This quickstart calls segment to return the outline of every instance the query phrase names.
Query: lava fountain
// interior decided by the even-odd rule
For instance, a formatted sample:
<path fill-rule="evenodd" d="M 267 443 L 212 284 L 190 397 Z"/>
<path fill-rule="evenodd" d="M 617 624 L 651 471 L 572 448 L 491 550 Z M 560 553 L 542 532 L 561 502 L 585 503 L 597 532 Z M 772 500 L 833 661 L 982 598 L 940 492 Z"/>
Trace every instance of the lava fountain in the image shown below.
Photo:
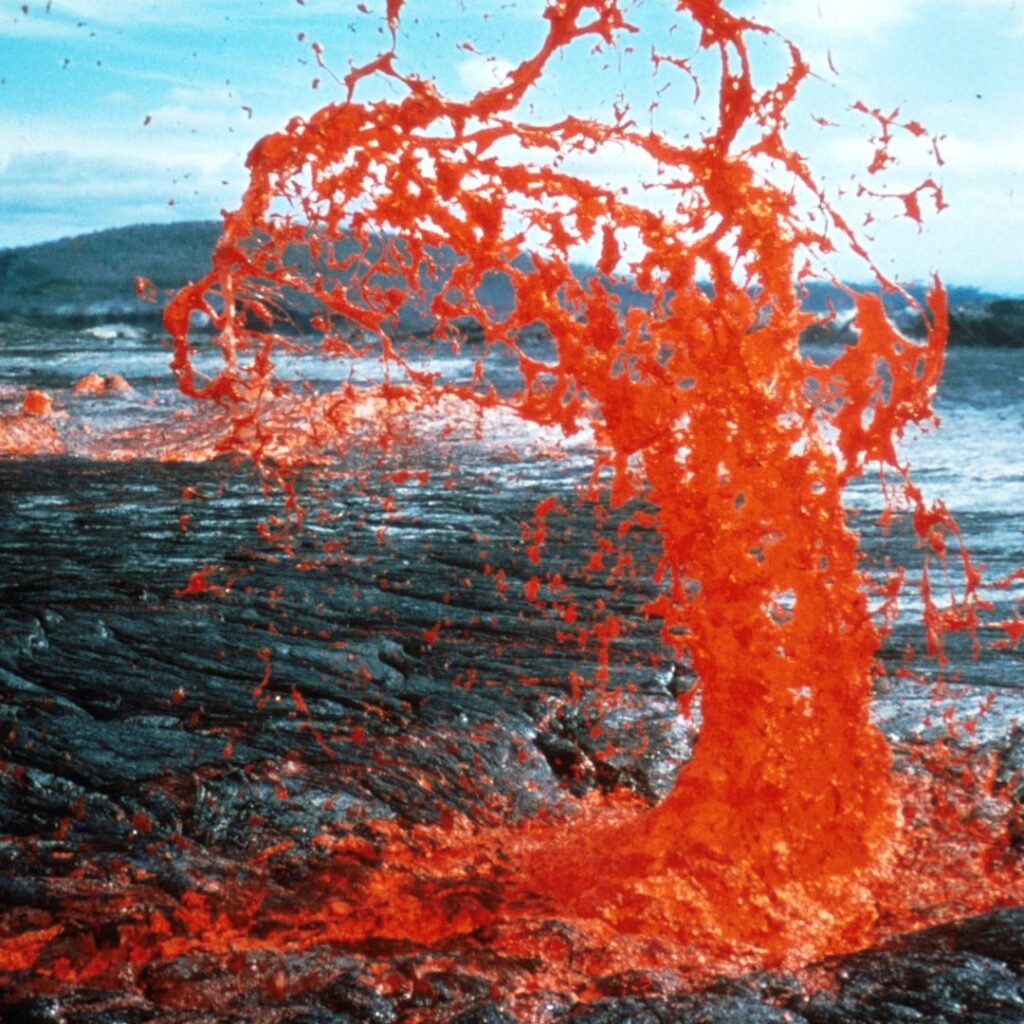
<path fill-rule="evenodd" d="M 397 69 L 394 49 L 344 77 L 347 98 L 260 141 L 249 156 L 251 180 L 239 210 L 227 216 L 211 271 L 170 303 L 165 322 L 175 341 L 174 369 L 185 393 L 230 408 L 237 439 L 259 459 L 274 441 L 265 399 L 289 386 L 274 373 L 275 357 L 296 343 L 284 336 L 274 304 L 282 290 L 305 299 L 324 356 L 353 357 L 352 327 L 381 342 L 384 364 L 401 369 L 404 383 L 383 386 L 385 402 L 435 405 L 448 395 L 480 409 L 500 405 L 523 419 L 565 431 L 593 430 L 613 505 L 640 495 L 654 506 L 669 593 L 644 610 L 662 619 L 664 640 L 691 663 L 702 687 L 702 725 L 696 752 L 671 795 L 626 842 L 630 872 L 661 875 L 702 857 L 763 888 L 850 878 L 883 858 L 896 830 L 887 745 L 868 717 L 879 641 L 843 500 L 844 486 L 871 461 L 901 472 L 893 444 L 907 425 L 927 423 L 947 329 L 941 288 L 929 295 L 927 339 L 914 343 L 892 327 L 876 295 L 857 298 L 858 343 L 825 368 L 801 355 L 800 282 L 838 242 L 864 252 L 783 136 L 788 107 L 809 69 L 791 45 L 786 76 L 764 88 L 756 86 L 747 41 L 771 31 L 714 3 L 679 2 L 677 15 L 697 23 L 701 48 L 718 56 L 717 122 L 690 145 L 639 127 L 624 106 L 605 121 L 569 117 L 552 124 L 521 120 L 525 99 L 554 57 L 570 46 L 618 47 L 634 30 L 615 0 L 570 0 L 547 7 L 544 43 L 500 83 L 464 102 L 442 96 L 432 82 Z M 443 383 L 416 369 L 399 344 L 399 313 L 409 295 L 419 296 L 437 343 L 468 322 L 482 329 L 483 347 L 470 380 Z M 563 158 L 605 152 L 612 147 L 657 170 L 647 187 L 663 198 L 660 208 L 560 168 Z M 196 374 L 190 323 L 198 312 L 211 319 L 224 364 L 210 377 Z M 515 354 L 523 382 L 517 393 L 500 396 L 488 381 L 488 353 L 501 347 Z M 515 294 L 510 314 L 499 319 L 476 298 L 482 282 L 493 273 L 506 275 Z M 581 280 L 570 263 L 574 247 L 600 242 L 598 273 Z M 612 286 L 627 273 L 649 302 L 622 314 Z M 363 103 L 356 96 L 367 80 L 384 77 L 402 98 Z M 554 357 L 541 361 L 520 343 L 539 324 L 553 341 Z M 652 49 L 652 60 L 683 76 L 694 74 L 681 56 Z M 436 265 L 445 246 L 458 255 L 448 267 Z M 886 134 L 922 129 L 892 120 Z M 394 35 L 401 5 L 392 3 L 388 21 Z M 352 401 L 351 387 L 324 402 Z M 357 244 L 339 252 L 342 234 Z"/>

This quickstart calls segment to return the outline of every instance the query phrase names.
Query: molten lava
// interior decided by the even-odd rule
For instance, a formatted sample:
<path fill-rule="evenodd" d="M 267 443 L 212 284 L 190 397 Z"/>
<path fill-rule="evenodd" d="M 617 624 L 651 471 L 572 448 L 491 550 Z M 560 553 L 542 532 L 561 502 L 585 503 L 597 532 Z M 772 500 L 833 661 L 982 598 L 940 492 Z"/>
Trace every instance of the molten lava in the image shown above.
<path fill-rule="evenodd" d="M 909 424 L 928 422 L 946 335 L 943 293 L 931 292 L 927 340 L 915 344 L 897 332 L 874 295 L 857 298 L 858 343 L 824 369 L 801 355 L 799 286 L 810 256 L 830 252 L 835 233 L 859 247 L 783 137 L 787 109 L 808 69 L 794 47 L 786 77 L 761 91 L 755 84 L 746 41 L 770 31 L 715 4 L 685 0 L 677 6 L 699 26 L 701 48 L 719 56 L 717 122 L 691 145 L 639 127 L 621 107 L 606 122 L 569 117 L 551 125 L 522 120 L 525 98 L 556 54 L 570 46 L 616 47 L 633 29 L 615 0 L 570 0 L 547 8 L 548 32 L 540 48 L 497 85 L 464 102 L 447 98 L 431 82 L 396 70 L 394 50 L 346 76 L 347 98 L 260 141 L 249 157 L 251 180 L 239 210 L 228 216 L 211 272 L 172 301 L 165 318 L 176 345 L 174 369 L 185 393 L 232 409 L 237 435 L 259 460 L 274 442 L 275 424 L 263 409 L 288 386 L 274 373 L 275 358 L 294 345 L 276 320 L 274 298 L 285 291 L 305 297 L 323 355 L 354 359 L 353 329 L 380 342 L 383 361 L 406 381 L 379 388 L 382 401 L 434 405 L 450 395 L 482 410 L 499 404 L 524 419 L 573 434 L 586 426 L 600 445 L 595 476 L 606 482 L 613 506 L 641 497 L 654 507 L 669 592 L 645 611 L 663 619 L 665 642 L 691 662 L 702 687 L 702 725 L 696 752 L 671 795 L 621 842 L 623 877 L 669 878 L 699 857 L 722 867 L 723 901 L 740 898 L 750 884 L 768 893 L 787 885 L 851 878 L 888 856 L 896 825 L 887 747 L 868 715 L 879 638 L 842 500 L 844 487 L 870 460 L 900 470 L 893 444 Z M 441 382 L 404 357 L 399 312 L 409 296 L 420 296 L 438 345 L 468 322 L 482 331 L 483 351 L 467 381 Z M 614 146 L 656 166 L 662 209 L 559 168 L 559 155 L 603 152 Z M 209 378 L 196 374 L 190 324 L 197 313 L 212 320 L 224 365 Z M 489 360 L 496 349 L 512 350 L 523 386 L 504 396 L 489 382 Z M 476 296 L 492 273 L 506 274 L 515 295 L 511 311 L 499 320 Z M 648 307 L 620 311 L 612 286 L 626 272 L 648 296 Z M 600 241 L 599 273 L 580 281 L 570 265 L 574 248 Z M 355 95 L 367 78 L 391 79 L 403 98 L 360 104 Z M 740 932 L 762 935 L 777 929 L 775 914 L 746 909 Z M 521 340 L 538 324 L 553 341 L 553 356 L 539 360 Z M 653 61 L 689 74 L 683 58 L 653 50 Z M 797 196 L 815 202 L 818 227 L 802 212 Z M 446 246 L 458 255 L 448 268 L 436 265 Z M 352 401 L 351 384 L 335 400 Z"/>

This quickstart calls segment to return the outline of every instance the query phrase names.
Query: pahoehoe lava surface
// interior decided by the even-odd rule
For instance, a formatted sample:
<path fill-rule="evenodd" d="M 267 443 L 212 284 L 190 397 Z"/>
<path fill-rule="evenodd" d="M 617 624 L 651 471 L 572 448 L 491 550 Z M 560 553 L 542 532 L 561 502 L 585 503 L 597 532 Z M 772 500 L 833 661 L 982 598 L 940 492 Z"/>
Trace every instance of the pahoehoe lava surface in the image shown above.
<path fill-rule="evenodd" d="M 293 898 L 318 870 L 317 835 L 357 836 L 372 849 L 380 823 L 436 823 L 461 812 L 483 821 L 529 816 L 571 802 L 589 789 L 629 787 L 650 802 L 666 794 L 694 739 L 676 712 L 676 692 L 690 683 L 682 667 L 649 661 L 657 627 L 641 622 L 623 643 L 620 670 L 636 690 L 614 709 L 573 702 L 565 691 L 569 668 L 580 669 L 580 653 L 555 640 L 556 625 L 533 612 L 516 586 L 499 602 L 479 575 L 481 545 L 513 582 L 531 571 L 518 543 L 541 473 L 544 493 L 563 491 L 571 509 L 572 472 L 556 461 L 504 471 L 500 485 L 482 457 L 474 477 L 469 447 L 462 457 L 465 487 L 419 487 L 416 516 L 390 520 L 378 505 L 339 485 L 336 502 L 350 502 L 347 561 L 299 572 L 271 546 L 254 545 L 254 527 L 269 505 L 250 473 L 225 461 L 200 466 L 29 459 L 1 462 L 0 711 L 0 919 L 6 933 L 63 925 L 62 942 L 101 949 L 119 943 L 119 927 L 174 907 L 199 885 L 209 894 L 250 874 L 267 887 L 266 915 Z M 10 971 L 0 1013 L 6 1022 L 194 1021 L 387 1022 L 409 1018 L 493 1024 L 527 1018 L 586 1022 L 733 1022 L 1018 1021 L 1024 1018 L 1024 908 L 998 911 L 891 940 L 883 947 L 817 965 L 806 978 L 761 973 L 682 992 L 670 972 L 637 971 L 596 978 L 585 1001 L 574 991 L 521 993 L 520 982 L 531 966 L 489 951 L 488 930 L 462 937 L 442 952 L 386 940 L 245 953 L 230 961 L 195 952 L 145 966 L 114 990 L 40 982 L 29 969 Z M 176 596 L 196 565 L 219 564 L 225 592 Z M 579 565 L 575 528 L 547 556 Z M 628 607 L 649 596 L 636 581 L 608 599 Z M 483 663 L 489 679 L 456 686 Z M 1010 739 L 1003 758 L 1011 770 L 1019 753 Z M 174 528 L 185 512 L 195 517 L 193 530 Z M 258 699 L 253 695 L 268 664 L 273 668 Z M 387 997 L 368 979 L 388 976 Z M 186 487 L 209 498 L 184 500 Z"/>

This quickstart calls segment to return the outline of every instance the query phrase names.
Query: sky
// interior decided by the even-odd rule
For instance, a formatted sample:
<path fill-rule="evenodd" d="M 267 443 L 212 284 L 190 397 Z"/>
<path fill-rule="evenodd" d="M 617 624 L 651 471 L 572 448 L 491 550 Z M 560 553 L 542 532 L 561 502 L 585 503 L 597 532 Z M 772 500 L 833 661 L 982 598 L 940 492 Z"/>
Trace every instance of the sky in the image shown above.
<path fill-rule="evenodd" d="M 0 0 L 0 249 L 128 224 L 214 218 L 237 205 L 245 183 L 245 154 L 261 136 L 344 96 L 338 78 L 391 45 L 380 0 Z M 937 215 L 927 203 L 921 229 L 884 203 L 866 232 L 873 257 L 886 273 L 910 282 L 938 272 L 946 282 L 1024 295 L 1024 0 L 724 0 L 728 9 L 766 22 L 799 45 L 814 72 L 792 113 L 790 138 L 830 189 L 845 188 L 853 217 L 863 216 L 852 195 L 872 155 L 870 120 L 850 109 L 855 101 L 922 122 L 935 137 L 944 164 L 937 168 L 930 137 L 900 149 L 901 165 L 872 185 L 883 192 L 933 176 L 942 184 L 948 208 Z M 545 0 L 405 0 L 397 44 L 400 67 L 433 78 L 448 94 L 469 96 L 532 51 L 543 35 Z M 656 116 L 645 113 L 654 89 L 645 50 L 632 56 L 622 49 L 598 57 L 584 50 L 559 58 L 531 99 L 538 115 L 598 113 L 624 93 L 666 135 L 700 132 L 702 103 L 679 81 L 658 97 Z M 662 47 L 691 56 L 697 39 L 670 0 L 620 0 L 629 17 Z M 753 54 L 759 75 L 778 73 L 781 49 L 774 43 Z M 636 181 L 626 156 L 601 168 L 612 185 Z M 863 268 L 839 258 L 837 273 L 863 279 Z M 325 67 L 318 66 L 312 43 L 321 46 Z"/>

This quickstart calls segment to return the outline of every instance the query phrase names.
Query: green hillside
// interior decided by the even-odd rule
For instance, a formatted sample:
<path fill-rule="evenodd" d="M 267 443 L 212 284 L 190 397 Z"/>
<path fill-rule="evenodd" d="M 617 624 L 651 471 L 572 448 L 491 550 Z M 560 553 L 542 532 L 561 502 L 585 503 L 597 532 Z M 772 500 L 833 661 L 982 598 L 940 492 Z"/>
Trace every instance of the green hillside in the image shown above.
<path fill-rule="evenodd" d="M 154 282 L 160 294 L 177 288 L 205 272 L 221 226 L 215 222 L 190 222 L 170 225 L 142 225 L 112 229 L 46 243 L 0 251 L 0 320 L 28 323 L 68 322 L 78 325 L 116 320 L 156 320 L 160 309 L 137 298 L 134 279 L 137 274 Z"/>

